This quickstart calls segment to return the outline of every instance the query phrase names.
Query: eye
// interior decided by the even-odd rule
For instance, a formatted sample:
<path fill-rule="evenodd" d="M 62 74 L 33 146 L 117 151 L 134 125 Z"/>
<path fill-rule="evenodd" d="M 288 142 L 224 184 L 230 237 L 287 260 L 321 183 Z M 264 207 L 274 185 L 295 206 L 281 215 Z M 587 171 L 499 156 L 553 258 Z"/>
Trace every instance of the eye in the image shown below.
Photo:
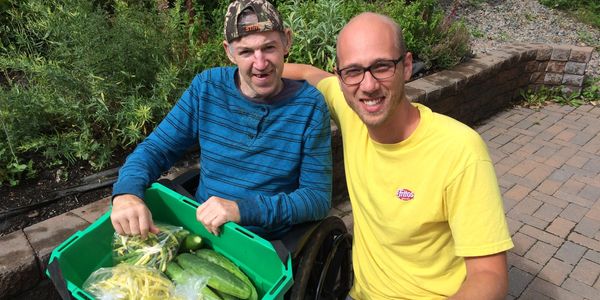
<path fill-rule="evenodd" d="M 361 76 L 363 70 L 358 68 L 351 68 L 343 70 L 342 71 L 342 76 L 347 77 L 354 77 Z"/>
<path fill-rule="evenodd" d="M 239 50 L 238 53 L 241 56 L 248 56 L 252 54 L 252 51 L 251 51 L 247 49 L 241 49 L 243 50 Z"/>
<path fill-rule="evenodd" d="M 393 63 L 388 61 L 384 62 L 379 62 L 372 65 L 370 69 L 371 69 L 372 72 L 380 73 L 384 73 L 387 72 L 394 67 Z"/>

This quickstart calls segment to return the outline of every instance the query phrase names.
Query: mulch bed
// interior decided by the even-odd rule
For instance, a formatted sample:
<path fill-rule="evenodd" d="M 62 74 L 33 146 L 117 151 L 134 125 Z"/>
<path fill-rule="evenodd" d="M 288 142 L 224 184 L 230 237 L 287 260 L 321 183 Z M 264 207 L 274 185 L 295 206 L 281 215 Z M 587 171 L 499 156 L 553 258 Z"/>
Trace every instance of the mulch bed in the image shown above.
<path fill-rule="evenodd" d="M 80 165 L 67 168 L 57 169 L 47 169 L 39 173 L 36 179 L 23 180 L 18 186 L 12 187 L 4 185 L 0 187 L 0 212 L 4 212 L 19 208 L 38 205 L 42 202 L 54 199 L 56 200 L 46 204 L 23 211 L 16 215 L 8 216 L 4 215 L 0 216 L 0 236 L 10 233 L 85 205 L 111 195 L 112 185 L 104 187 L 61 197 L 56 193 L 67 188 L 82 185 L 83 183 L 81 179 L 97 172 L 88 167 Z M 68 176 L 61 175 L 59 173 L 68 174 Z"/>

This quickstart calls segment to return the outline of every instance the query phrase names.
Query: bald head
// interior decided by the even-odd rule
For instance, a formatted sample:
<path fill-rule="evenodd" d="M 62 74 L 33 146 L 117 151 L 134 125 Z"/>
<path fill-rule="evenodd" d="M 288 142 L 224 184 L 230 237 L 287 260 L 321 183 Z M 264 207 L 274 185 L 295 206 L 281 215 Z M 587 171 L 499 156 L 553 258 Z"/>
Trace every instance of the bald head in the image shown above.
<path fill-rule="evenodd" d="M 340 54 L 340 48 L 343 48 L 346 43 L 364 43 L 363 38 L 370 37 L 376 37 L 380 39 L 392 39 L 394 45 L 399 51 L 399 53 L 405 53 L 406 49 L 401 28 L 395 21 L 387 16 L 370 12 L 365 12 L 354 17 L 343 27 L 338 36 L 336 47 L 338 57 Z"/>

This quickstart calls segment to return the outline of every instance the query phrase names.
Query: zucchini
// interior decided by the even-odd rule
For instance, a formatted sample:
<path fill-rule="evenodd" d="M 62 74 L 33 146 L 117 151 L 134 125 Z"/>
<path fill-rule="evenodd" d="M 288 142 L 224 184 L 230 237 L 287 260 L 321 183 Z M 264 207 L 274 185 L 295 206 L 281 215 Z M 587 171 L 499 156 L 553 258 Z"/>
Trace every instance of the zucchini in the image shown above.
<path fill-rule="evenodd" d="M 208 285 L 212 288 L 237 297 L 243 299 L 249 298 L 252 292 L 250 287 L 243 281 L 222 267 L 205 259 L 199 257 L 188 253 L 182 253 L 176 257 L 176 261 L 182 268 L 200 276 L 204 276 L 208 278 Z"/>
<path fill-rule="evenodd" d="M 188 279 L 189 279 L 186 275 L 186 271 L 182 268 L 177 263 L 173 262 L 169 262 L 166 266 L 165 274 L 173 281 L 179 284 L 183 282 Z M 198 293 L 202 296 L 201 299 L 212 300 L 224 300 L 207 286 L 204 286 Z"/>
<path fill-rule="evenodd" d="M 207 260 L 222 267 L 231 273 L 248 285 L 251 289 L 251 294 L 248 300 L 258 300 L 258 295 L 255 287 L 247 276 L 241 269 L 230 260 L 226 257 L 222 255 L 211 249 L 199 249 L 195 254 L 199 257 Z"/>

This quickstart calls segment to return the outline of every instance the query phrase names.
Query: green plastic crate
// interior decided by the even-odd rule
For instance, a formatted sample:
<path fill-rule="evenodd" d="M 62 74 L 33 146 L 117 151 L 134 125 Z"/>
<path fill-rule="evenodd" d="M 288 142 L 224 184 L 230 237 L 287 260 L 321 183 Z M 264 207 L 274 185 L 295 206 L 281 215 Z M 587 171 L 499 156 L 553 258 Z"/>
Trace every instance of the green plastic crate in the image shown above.
<path fill-rule="evenodd" d="M 229 222 L 224 225 L 220 236 L 215 236 L 209 233 L 196 219 L 197 202 L 189 199 L 155 182 L 146 192 L 145 201 L 152 213 L 154 220 L 180 226 L 203 237 L 203 241 L 216 251 L 226 256 L 239 266 L 248 276 L 256 286 L 260 299 L 282 299 L 293 283 L 291 261 L 289 257 L 286 264 L 282 263 L 271 243 L 235 223 Z M 46 271 L 46 275 L 52 279 L 56 285 L 64 284 L 73 298 L 78 299 L 94 299 L 91 295 L 83 290 L 82 286 L 91 273 L 99 268 L 112 266 L 111 243 L 114 232 L 110 219 L 110 210 L 83 231 L 79 231 L 66 240 L 52 252 L 49 262 L 49 267 Z M 56 266 L 60 274 L 50 274 L 50 265 Z M 56 277 L 63 277 L 64 281 Z"/>

